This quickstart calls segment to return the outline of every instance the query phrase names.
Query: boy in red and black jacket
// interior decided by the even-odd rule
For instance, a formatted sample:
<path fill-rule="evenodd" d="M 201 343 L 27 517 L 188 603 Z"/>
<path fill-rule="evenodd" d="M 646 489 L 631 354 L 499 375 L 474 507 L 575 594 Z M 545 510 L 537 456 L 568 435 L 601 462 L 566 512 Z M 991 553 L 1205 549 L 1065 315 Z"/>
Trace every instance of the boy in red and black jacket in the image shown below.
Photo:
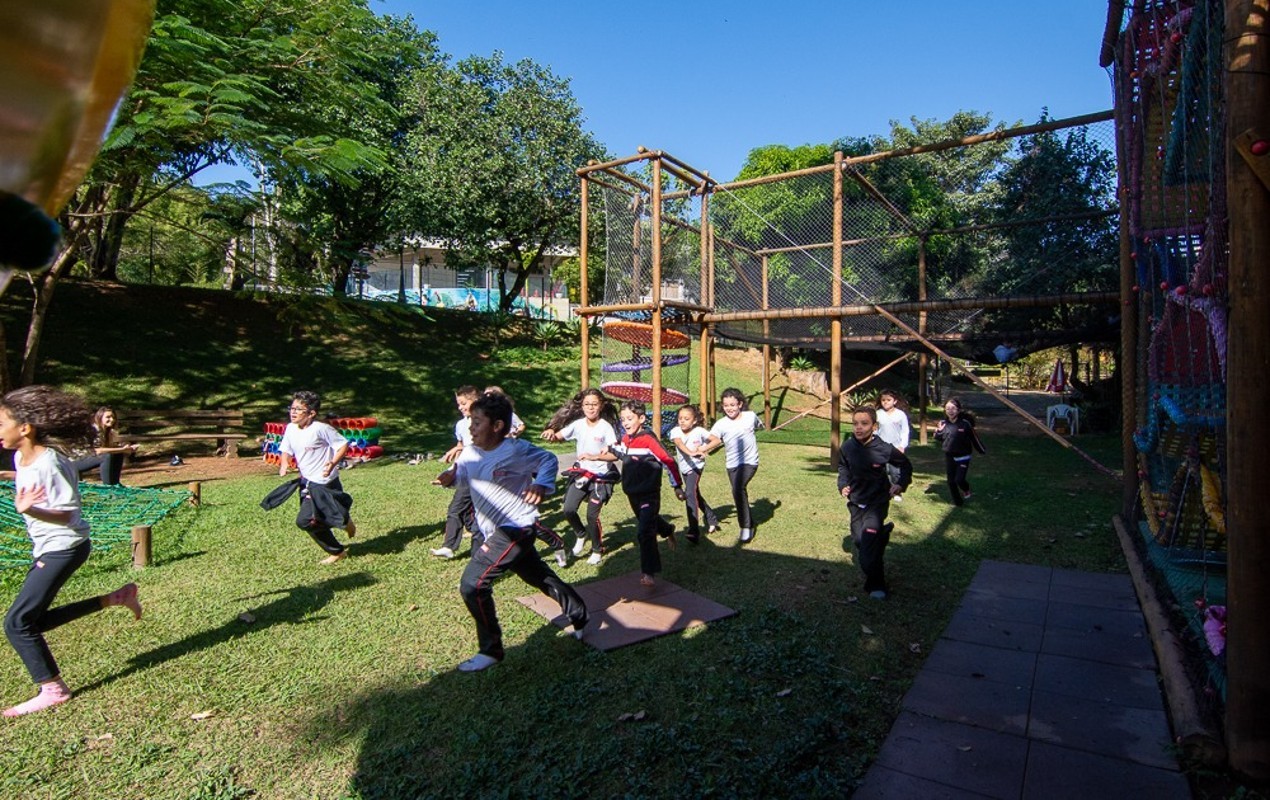
<path fill-rule="evenodd" d="M 619 419 L 622 429 L 621 441 L 601 457 L 605 460 L 621 461 L 622 465 L 621 483 L 637 519 L 637 537 L 640 545 L 641 585 L 654 586 L 654 574 L 661 571 L 661 561 L 656 539 L 659 534 L 669 539 L 672 549 L 675 545 L 674 526 L 660 517 L 661 487 L 662 472 L 667 470 L 677 498 L 682 501 L 685 496 L 681 488 L 681 478 L 677 465 L 653 433 L 646 428 L 647 412 L 644 403 L 636 401 L 628 401 L 620 408 Z"/>

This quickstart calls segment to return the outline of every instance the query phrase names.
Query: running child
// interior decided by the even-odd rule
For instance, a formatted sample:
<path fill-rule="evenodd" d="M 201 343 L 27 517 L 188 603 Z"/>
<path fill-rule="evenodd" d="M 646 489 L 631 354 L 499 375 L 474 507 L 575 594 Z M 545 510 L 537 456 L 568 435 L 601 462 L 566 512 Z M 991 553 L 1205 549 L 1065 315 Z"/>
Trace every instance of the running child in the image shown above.
<path fill-rule="evenodd" d="M 476 528 L 472 503 L 466 487 L 457 487 L 447 510 L 442 546 L 430 550 L 432 555 L 446 559 L 454 558 L 461 545 L 464 528 L 474 533 Z M 461 416 L 454 428 L 455 445 L 442 456 L 444 463 L 455 464 L 465 453 L 471 455 L 470 417 L 470 406 L 482 394 L 474 385 L 462 385 L 455 390 L 455 404 Z"/>
<path fill-rule="evenodd" d="M 707 504 L 700 491 L 700 481 L 705 466 L 707 452 L 706 448 L 710 435 L 703 425 L 702 414 L 696 405 L 687 404 L 678 410 L 676 427 L 671 430 L 669 438 L 676 448 L 676 461 L 683 479 L 688 528 L 686 537 L 690 543 L 698 543 L 700 536 L 700 517 L 704 514 L 708 533 L 713 533 L 719 529 L 719 521 L 713 509 Z"/>
<path fill-rule="evenodd" d="M 628 401 L 622 404 L 619 418 L 623 433 L 620 442 L 610 447 L 603 460 L 618 460 L 622 461 L 621 480 L 623 489 L 637 518 L 637 537 L 640 549 L 641 584 L 651 588 L 655 583 L 654 575 L 662 570 L 657 540 L 658 535 L 668 539 L 671 549 L 675 547 L 675 527 L 660 516 L 662 470 L 667 470 L 677 498 L 681 501 L 685 499 L 678 467 L 652 432 L 647 429 L 647 413 L 645 405 L 638 401 Z"/>
<path fill-rule="evenodd" d="M 986 454 L 986 450 L 979 439 L 975 430 L 975 418 L 973 413 L 963 408 L 959 398 L 954 397 L 948 400 L 944 408 L 947 419 L 939 421 L 934 437 L 941 442 L 946 464 L 946 475 L 952 499 L 956 506 L 960 506 L 972 496 L 967 477 L 973 450 Z"/>
<path fill-rule="evenodd" d="M 620 477 L 613 465 L 598 457 L 618 441 L 615 429 L 617 414 L 615 407 L 598 389 L 588 388 L 579 392 L 555 414 L 541 434 L 543 439 L 559 442 L 569 440 L 576 441 L 576 463 L 564 473 L 570 480 L 563 503 L 563 513 L 576 537 L 572 552 L 576 558 L 582 555 L 589 540 L 592 552 L 589 564 L 600 564 L 604 552 L 603 533 L 600 517 L 602 508 L 611 498 L 614 484 Z M 585 526 L 577 510 L 585 500 L 587 505 Z"/>
<path fill-rule="evenodd" d="M 455 469 L 444 472 L 433 482 L 443 486 L 467 487 L 474 506 L 478 528 L 485 540 L 476 546 L 461 579 L 460 592 L 477 626 L 478 653 L 458 665 L 459 672 L 482 671 L 500 662 L 505 654 L 492 592 L 492 583 L 509 570 L 557 602 L 573 625 L 575 637 L 580 638 L 589 618 L 584 600 L 543 562 L 535 547 L 534 537 L 561 540 L 538 522 L 541 499 L 554 491 L 558 461 L 555 455 L 523 440 L 507 437 L 512 423 L 511 403 L 505 395 L 487 392 L 470 405 L 471 454 L 455 463 Z"/>
<path fill-rule="evenodd" d="M 877 424 L 877 436 L 903 453 L 908 449 L 910 440 L 910 422 L 907 411 L 908 405 L 897 392 L 891 389 L 883 389 L 879 395 L 879 406 L 876 410 Z M 898 469 L 888 465 L 887 472 L 892 484 L 898 483 Z M 902 502 L 902 495 L 896 494 L 894 498 L 895 502 Z"/>
<path fill-rule="evenodd" d="M 0 444 L 14 451 L 15 509 L 22 515 L 32 544 L 32 564 L 4 620 L 5 634 L 38 688 L 36 697 L 2 711 L 5 717 L 17 717 L 63 703 L 72 697 L 43 634 L 64 624 L 110 606 L 127 606 L 138 620 L 142 614 L 136 583 L 128 583 L 110 593 L 50 608 L 60 589 L 90 555 L 89 525 L 82 517 L 77 475 L 68 459 L 47 444 L 52 439 L 87 439 L 91 434 L 88 409 L 75 398 L 46 386 L 30 386 L 7 393 L 0 401 Z"/>
<path fill-rule="evenodd" d="M 721 405 L 725 415 L 712 426 L 705 450 L 713 451 L 721 445 L 725 447 L 726 458 L 725 465 L 731 487 L 739 527 L 739 542 L 746 543 L 752 541 L 755 533 L 748 493 L 748 485 L 758 468 L 759 458 L 755 431 L 762 427 L 762 423 L 754 412 L 748 410 L 744 394 L 738 388 L 726 388 L 721 395 Z"/>
<path fill-rule="evenodd" d="M 857 553 L 857 561 L 865 577 L 864 589 L 873 599 L 886 599 L 890 590 L 885 579 L 884 556 L 894 525 L 886 521 L 890 498 L 899 496 L 912 482 L 912 466 L 905 454 L 877 435 L 878 423 L 875 409 L 867 405 L 852 412 L 853 435 L 841 446 L 838 470 L 838 488 L 849 509 L 851 537 Z M 893 484 L 889 479 L 886 467 L 894 467 L 898 472 L 898 480 Z"/>
<path fill-rule="evenodd" d="M 356 533 L 356 526 L 348 514 L 353 500 L 344 490 L 339 477 L 339 466 L 349 446 L 348 442 L 334 427 L 316 418 L 321 406 L 320 394 L 302 389 L 294 393 L 289 408 L 290 420 L 284 431 L 279 447 L 280 455 L 279 476 L 287 476 L 290 456 L 295 459 L 299 475 L 297 479 L 274 489 L 261 503 L 262 508 L 269 510 L 280 505 L 298 490 L 300 494 L 300 508 L 296 522 L 328 555 L 320 564 L 332 565 L 347 557 L 347 549 L 334 536 L 332 528 L 342 528 L 351 539 Z"/>

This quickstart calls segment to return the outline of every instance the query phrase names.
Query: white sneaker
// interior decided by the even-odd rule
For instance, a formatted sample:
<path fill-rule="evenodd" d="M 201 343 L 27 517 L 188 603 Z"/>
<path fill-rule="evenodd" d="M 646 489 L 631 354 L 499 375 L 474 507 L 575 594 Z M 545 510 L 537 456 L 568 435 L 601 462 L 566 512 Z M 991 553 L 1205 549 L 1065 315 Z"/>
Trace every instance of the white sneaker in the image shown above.
<path fill-rule="evenodd" d="M 892 502 L 898 503 L 903 502 L 902 495 L 897 494 L 891 498 Z"/>
<path fill-rule="evenodd" d="M 431 549 L 430 551 L 432 555 L 445 559 L 451 559 L 455 557 L 455 553 L 451 548 L 443 546 L 443 547 Z"/>
<path fill-rule="evenodd" d="M 484 670 L 499 663 L 497 659 L 484 654 L 479 653 L 460 663 L 457 668 L 459 672 L 475 672 Z"/>
<path fill-rule="evenodd" d="M 882 590 L 876 590 L 869 593 L 870 598 L 878 600 L 886 600 L 888 597 L 888 593 Z"/>
<path fill-rule="evenodd" d="M 753 540 L 754 536 L 753 530 L 749 528 L 740 529 L 739 539 L 740 543 L 748 543 Z"/>
<path fill-rule="evenodd" d="M 597 552 L 593 552 L 586 563 L 593 566 L 599 565 L 602 561 L 602 555 Z"/>
<path fill-rule="evenodd" d="M 575 557 L 580 557 L 586 548 L 586 536 L 579 536 L 573 547 L 572 552 Z"/>
<path fill-rule="evenodd" d="M 555 557 L 559 567 L 563 568 L 568 566 L 568 554 L 563 548 L 555 551 Z"/>

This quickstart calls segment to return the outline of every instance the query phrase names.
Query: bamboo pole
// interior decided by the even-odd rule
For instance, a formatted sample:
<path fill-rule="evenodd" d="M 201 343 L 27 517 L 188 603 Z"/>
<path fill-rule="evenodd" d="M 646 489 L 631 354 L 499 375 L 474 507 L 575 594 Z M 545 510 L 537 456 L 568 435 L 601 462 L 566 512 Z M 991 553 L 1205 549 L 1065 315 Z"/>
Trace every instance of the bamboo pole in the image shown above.
<path fill-rule="evenodd" d="M 830 424 L 830 466 L 836 468 L 839 464 L 841 437 L 841 410 L 842 326 L 841 317 L 835 316 L 831 319 L 830 332 L 830 375 L 829 387 L 831 399 Z M 843 222 L 843 153 L 837 150 L 834 154 L 832 235 L 834 246 L 832 253 L 831 300 L 834 306 L 842 306 L 842 254 Z"/>
<path fill-rule="evenodd" d="M 651 350 L 652 366 L 652 425 L 655 435 L 660 438 L 661 433 L 662 343 L 661 283 L 662 279 L 662 234 L 661 230 L 662 210 L 662 158 L 654 157 L 651 162 L 652 170 L 651 222 L 652 230 L 651 243 L 652 249 L 651 302 L 654 308 L 651 320 L 652 330 L 652 346 Z"/>
<path fill-rule="evenodd" d="M 709 221 L 709 193 L 703 193 L 701 198 L 700 215 L 700 248 L 699 301 L 711 312 L 714 308 L 710 305 L 708 291 L 710 263 L 710 235 L 711 225 Z M 706 390 L 708 377 L 707 368 L 709 325 L 701 324 L 700 337 L 698 375 L 699 408 L 705 413 L 708 407 Z"/>
<path fill-rule="evenodd" d="M 592 306 L 586 306 L 579 308 L 577 313 L 581 315 L 594 316 L 631 311 L 650 311 L 655 310 L 651 304 L 646 302 L 638 302 L 636 303 L 623 303 Z"/>
<path fill-rule="evenodd" d="M 762 377 L 764 402 L 763 406 L 764 410 L 763 416 L 764 426 L 770 428 L 771 422 L 771 374 L 770 370 L 771 354 L 771 345 L 765 342 L 771 335 L 770 320 L 763 320 L 763 329 L 765 341 L 762 347 Z M 762 257 L 761 265 L 762 310 L 769 310 L 769 263 L 767 257 Z"/>
<path fill-rule="evenodd" d="M 1119 292 L 1087 292 L 1050 295 L 963 298 L 943 300 L 909 301 L 879 304 L 857 304 L 853 305 L 725 312 L 717 312 L 706 315 L 705 319 L 712 323 L 735 321 L 756 321 L 764 319 L 787 319 L 867 316 L 882 313 L 913 313 L 971 309 L 1031 308 L 1067 304 L 1107 304 L 1120 302 Z"/>
<path fill-rule="evenodd" d="M 579 266 L 579 303 L 580 309 L 587 306 L 589 299 L 588 267 L 589 245 L 589 186 L 588 173 L 580 176 L 580 229 Z M 580 328 L 580 371 L 580 385 L 582 389 L 589 388 L 590 384 L 590 325 L 586 315 L 582 315 L 582 324 Z"/>
<path fill-rule="evenodd" d="M 700 180 L 694 181 L 690 181 L 698 184 L 715 183 L 710 177 L 708 172 L 699 170 L 674 156 L 664 151 L 657 151 L 658 156 L 683 170 L 691 173 Z"/>
<path fill-rule="evenodd" d="M 1123 0 L 1109 0 L 1107 14 L 1100 52 L 1099 63 L 1101 67 L 1106 68 L 1112 65 L 1115 59 L 1115 46 L 1120 34 L 1120 29 L 1123 18 L 1124 6 Z"/>
<path fill-rule="evenodd" d="M 915 223 L 899 209 L 863 175 L 856 170 L 849 169 L 851 178 L 886 209 L 892 216 L 911 232 L 916 233 L 918 229 Z"/>
<path fill-rule="evenodd" d="M 1249 161 L 1237 151 L 1235 140 L 1250 130 L 1260 139 L 1270 139 L 1270 0 L 1227 0 L 1225 7 L 1225 76 L 1227 200 L 1229 219 L 1229 268 L 1228 391 L 1226 453 L 1228 546 L 1227 573 L 1228 580 L 1227 685 L 1225 730 L 1232 768 L 1259 782 L 1270 781 L 1270 658 L 1265 622 L 1270 612 L 1270 581 L 1265 580 L 1270 561 L 1270 503 L 1265 502 L 1263 467 L 1270 444 L 1270 428 L 1261 421 L 1270 398 L 1270 329 L 1265 320 L 1265 310 L 1270 304 L 1270 187 L 1261 182 Z M 1252 156 L 1265 161 L 1268 155 Z"/>
<path fill-rule="evenodd" d="M 918 426 L 919 444 L 923 446 L 928 443 L 927 430 L 927 407 L 929 401 L 926 378 L 929 357 L 926 353 L 922 353 L 919 360 L 918 376 L 919 394 L 919 415 Z M 927 249 L 927 238 L 923 236 L 919 240 L 918 263 L 918 300 L 924 303 L 928 298 L 927 265 L 926 261 Z M 918 332 L 926 336 L 927 332 L 928 313 L 924 311 L 919 313 L 919 321 Z"/>
<path fill-rule="evenodd" d="M 201 505 L 201 481 L 192 481 L 187 484 L 187 488 L 190 494 L 190 505 L 197 507 Z"/>
<path fill-rule="evenodd" d="M 650 191 L 650 187 L 637 179 L 624 173 L 616 171 L 608 171 L 603 174 L 616 179 L 629 185 L 635 188 L 638 194 L 646 194 Z"/>
<path fill-rule="evenodd" d="M 963 137 L 959 139 L 927 144 L 853 157 L 846 159 L 845 164 L 851 166 L 899 157 L 923 153 L 934 152 L 988 142 L 1005 140 L 1022 136 L 1105 121 L 1112 120 L 1115 112 L 1108 110 L 1060 120 Z"/>
<path fill-rule="evenodd" d="M 680 300 L 669 300 L 663 299 L 661 302 L 661 308 L 665 309 L 670 308 L 697 312 L 703 314 L 712 312 L 712 307 Z"/>
<path fill-rule="evenodd" d="M 1134 540 L 1121 517 L 1116 515 L 1112 522 L 1125 557 L 1157 660 L 1160 675 L 1169 709 L 1169 716 L 1179 745 L 1187 756 L 1209 766 L 1216 766 L 1225 760 L 1226 751 L 1219 738 L 1205 723 L 1188 674 L 1184 647 L 1169 622 L 1170 613 L 1155 592 Z"/>
<path fill-rule="evenodd" d="M 639 152 L 632 155 L 608 161 L 591 163 L 583 167 L 577 169 L 576 172 L 580 177 L 585 176 L 592 172 L 599 171 L 609 172 L 615 168 L 621 166 L 637 161 L 649 160 L 651 154 L 641 147 Z"/>

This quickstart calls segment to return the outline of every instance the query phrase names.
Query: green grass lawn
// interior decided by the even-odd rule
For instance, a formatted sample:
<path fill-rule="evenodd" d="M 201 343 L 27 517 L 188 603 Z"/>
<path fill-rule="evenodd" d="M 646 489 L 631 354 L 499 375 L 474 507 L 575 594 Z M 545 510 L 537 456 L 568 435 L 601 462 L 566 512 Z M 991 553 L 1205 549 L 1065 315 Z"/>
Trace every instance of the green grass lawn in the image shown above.
<path fill-rule="evenodd" d="M 859 572 L 842 546 L 847 522 L 824 447 L 764 442 L 760 470 L 751 487 L 758 527 L 757 541 L 740 550 L 722 464 L 710 463 L 702 491 L 724 513 L 724 531 L 700 545 L 665 554 L 665 578 L 738 610 L 735 618 L 609 653 L 596 652 L 553 629 L 513 600 L 528 589 L 511 575 L 496 590 L 509 653 L 504 663 L 484 673 L 463 676 L 452 668 L 476 649 L 473 626 L 455 588 L 465 562 L 432 559 L 449 494 L 430 484 L 434 465 L 372 464 L 345 473 L 360 529 L 349 559 L 332 568 L 316 564 L 323 554 L 293 523 L 294 505 L 265 514 L 256 503 L 278 480 L 271 475 L 204 484 L 202 509 L 183 509 L 155 529 L 156 565 L 135 574 L 122 549 L 97 554 L 63 591 L 63 601 L 102 592 L 135 577 L 147 612 L 141 623 L 116 608 L 53 632 L 48 637 L 77 698 L 56 710 L 4 723 L 0 753 L 0 796 L 62 798 L 557 796 L 843 796 L 861 777 L 898 712 L 899 702 L 984 557 L 1100 571 L 1120 568 L 1121 557 L 1108 523 L 1118 500 L 1118 486 L 1045 439 L 997 437 L 971 470 L 976 498 L 960 510 L 947 501 L 937 449 L 913 448 L 916 482 L 903 503 L 892 507 L 897 530 L 887 557 L 893 599 L 879 603 L 861 595 Z M 561 574 L 577 584 L 638 569 L 630 512 L 619 495 L 603 515 L 617 550 L 597 568 L 578 561 Z M 8 705 L 32 692 L 15 656 L 0 671 L 0 695 Z M 1085 446 L 1113 459 L 1117 441 L 1085 437 Z M 667 489 L 664 510 L 682 523 L 683 511 Z M 10 599 L 20 575 L 4 575 L 3 600 Z M 551 502 L 545 518 L 559 523 L 558 501 Z"/>
<path fill-rule="evenodd" d="M 66 602 L 138 580 L 147 616 L 139 623 L 117 608 L 51 632 L 49 639 L 77 699 L 55 710 L 0 724 L 0 798 L 763 797 L 842 797 L 859 781 L 898 712 L 900 700 L 984 558 L 1095 570 L 1121 570 L 1123 561 L 1109 522 L 1119 503 L 1120 486 L 1044 437 L 1006 437 L 984 430 L 990 454 L 973 462 L 974 501 L 958 510 L 947 501 L 942 456 L 934 446 L 910 449 L 917 471 L 913 489 L 891 512 L 897 528 L 886 560 L 894 597 L 883 604 L 862 596 L 860 573 L 843 547 L 847 516 L 829 463 L 826 424 L 810 417 L 782 431 L 760 433 L 762 465 L 751 487 L 758 539 L 740 550 L 722 462 L 711 460 L 702 491 L 724 516 L 724 531 L 700 545 L 665 554 L 664 578 L 737 610 L 728 620 L 605 654 L 562 635 L 513 600 L 528 589 L 511 575 L 495 589 L 509 653 L 503 665 L 477 675 L 458 675 L 453 667 L 476 650 L 475 631 L 456 589 L 465 562 L 433 559 L 450 494 L 430 484 L 436 464 L 371 463 L 345 473 L 360 529 L 349 559 L 332 568 L 316 564 L 324 554 L 293 524 L 295 505 L 264 513 L 257 502 L 279 480 L 262 466 L 260 476 L 204 483 L 201 509 L 183 508 L 155 528 L 155 565 L 135 574 L 125 547 L 97 553 L 61 593 Z M 291 390 L 309 386 L 325 393 L 332 412 L 380 417 L 389 453 L 443 450 L 451 439 L 455 385 L 499 383 L 511 393 L 533 433 L 578 386 L 577 348 L 545 354 L 525 335 L 497 338 L 478 314 L 424 314 L 389 304 L 241 297 L 219 292 L 69 283 L 59 287 L 37 378 L 125 407 L 227 407 L 244 409 L 251 431 L 281 413 Z M 599 568 L 576 562 L 562 574 L 577 584 L 638 569 L 630 511 L 620 494 L 603 513 L 615 551 Z M 6 647 L 0 659 L 0 702 L 17 703 L 33 691 L 17 658 Z M 1119 436 L 1081 436 L 1080 445 L 1104 464 L 1119 464 Z M 21 300 L 11 291 L 0 305 L 11 348 L 25 325 Z M 720 363 L 716 383 L 759 393 L 759 375 Z M 0 572 L 0 602 L 8 604 L 22 575 Z M 666 489 L 663 509 L 680 523 L 684 512 Z M 561 529 L 558 499 L 545 505 L 546 520 Z"/>

